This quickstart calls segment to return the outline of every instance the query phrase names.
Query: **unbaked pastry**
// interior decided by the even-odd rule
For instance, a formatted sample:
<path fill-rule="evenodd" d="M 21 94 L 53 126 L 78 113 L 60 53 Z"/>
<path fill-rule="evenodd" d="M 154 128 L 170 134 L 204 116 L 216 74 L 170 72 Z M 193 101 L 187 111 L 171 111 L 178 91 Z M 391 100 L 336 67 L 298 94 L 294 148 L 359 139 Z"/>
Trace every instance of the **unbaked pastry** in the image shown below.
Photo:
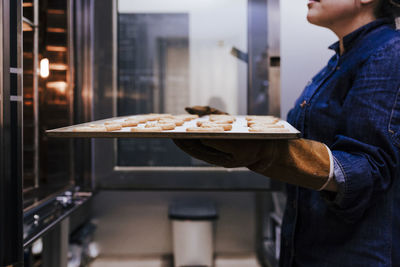
<path fill-rule="evenodd" d="M 222 127 L 211 127 L 207 128 L 199 127 L 190 127 L 185 130 L 188 132 L 224 132 L 224 128 Z"/>
<path fill-rule="evenodd" d="M 131 127 L 131 132 L 161 132 L 162 130 L 162 128 L 161 127 L 157 127 L 145 128 L 133 127 L 132 129 Z"/>

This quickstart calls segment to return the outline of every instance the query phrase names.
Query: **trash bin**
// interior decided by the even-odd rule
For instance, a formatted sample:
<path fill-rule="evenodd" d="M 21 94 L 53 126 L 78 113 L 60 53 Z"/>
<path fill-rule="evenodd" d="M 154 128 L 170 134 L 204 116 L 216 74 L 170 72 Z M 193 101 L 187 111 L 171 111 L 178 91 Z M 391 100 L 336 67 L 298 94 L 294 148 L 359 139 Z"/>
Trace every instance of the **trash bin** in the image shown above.
<path fill-rule="evenodd" d="M 213 267 L 214 241 L 213 235 L 214 231 L 213 223 L 218 217 L 218 215 L 214 204 L 209 202 L 192 201 L 188 202 L 186 201 L 172 204 L 169 209 L 169 217 L 172 221 L 173 248 L 174 258 L 174 266 L 179 267 L 200 266 L 209 267 Z"/>

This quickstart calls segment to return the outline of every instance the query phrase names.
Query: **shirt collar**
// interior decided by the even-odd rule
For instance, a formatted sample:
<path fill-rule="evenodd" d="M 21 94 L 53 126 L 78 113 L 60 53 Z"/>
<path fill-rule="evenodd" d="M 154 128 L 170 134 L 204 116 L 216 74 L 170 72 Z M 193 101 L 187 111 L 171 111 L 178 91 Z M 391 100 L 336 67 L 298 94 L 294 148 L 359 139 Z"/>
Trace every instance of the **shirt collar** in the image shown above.
<path fill-rule="evenodd" d="M 385 18 L 381 19 L 378 19 L 363 26 L 354 31 L 343 38 L 343 43 L 345 51 L 346 52 L 350 50 L 357 42 L 360 39 L 366 35 L 373 30 L 383 25 L 392 24 L 393 24 L 392 20 Z M 337 41 L 328 48 L 337 52 L 336 53 L 340 54 L 340 43 L 341 42 Z"/>

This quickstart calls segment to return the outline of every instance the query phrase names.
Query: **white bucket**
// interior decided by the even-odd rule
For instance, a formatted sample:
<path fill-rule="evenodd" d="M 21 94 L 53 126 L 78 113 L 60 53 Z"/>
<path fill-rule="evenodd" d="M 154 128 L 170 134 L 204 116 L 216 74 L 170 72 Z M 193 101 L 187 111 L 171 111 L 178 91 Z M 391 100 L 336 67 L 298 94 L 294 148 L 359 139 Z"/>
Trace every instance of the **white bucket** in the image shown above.
<path fill-rule="evenodd" d="M 213 242 L 213 221 L 204 221 L 182 220 L 172 220 L 173 239 L 174 259 L 174 267 L 189 266 L 204 266 L 213 267 L 213 253 L 214 249 Z"/>
<path fill-rule="evenodd" d="M 169 208 L 169 217 L 172 221 L 172 227 L 174 262 L 174 267 L 213 267 L 214 241 L 213 234 L 214 236 L 214 221 L 218 218 L 218 214 L 215 205 L 211 202 L 203 200 L 182 200 L 173 204 Z"/>

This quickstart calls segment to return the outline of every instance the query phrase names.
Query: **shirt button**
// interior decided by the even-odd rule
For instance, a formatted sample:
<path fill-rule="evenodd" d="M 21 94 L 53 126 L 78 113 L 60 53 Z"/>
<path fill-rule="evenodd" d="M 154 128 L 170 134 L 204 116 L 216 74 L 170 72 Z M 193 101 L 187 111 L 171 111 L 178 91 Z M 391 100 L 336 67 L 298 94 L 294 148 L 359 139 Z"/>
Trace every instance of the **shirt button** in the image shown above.
<path fill-rule="evenodd" d="M 305 99 L 300 105 L 301 108 L 303 108 L 307 105 L 307 101 Z"/>
<path fill-rule="evenodd" d="M 338 66 L 337 65 L 336 70 L 340 70 L 340 68 L 342 67 Z"/>

